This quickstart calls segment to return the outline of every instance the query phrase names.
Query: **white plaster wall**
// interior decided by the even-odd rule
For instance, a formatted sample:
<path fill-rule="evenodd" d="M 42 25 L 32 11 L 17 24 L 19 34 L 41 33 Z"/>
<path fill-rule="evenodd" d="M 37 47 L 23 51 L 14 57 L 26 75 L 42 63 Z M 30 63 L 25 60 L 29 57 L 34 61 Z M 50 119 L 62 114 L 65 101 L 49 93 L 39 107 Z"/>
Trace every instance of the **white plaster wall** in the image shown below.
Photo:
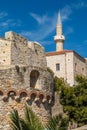
<path fill-rule="evenodd" d="M 66 81 L 65 70 L 65 54 L 60 55 L 49 56 L 45 57 L 47 58 L 47 66 L 51 68 L 56 76 L 61 77 L 63 77 Z M 60 64 L 60 71 L 56 71 L 56 64 L 60 63 L 58 64 Z"/>
<path fill-rule="evenodd" d="M 74 85 L 74 74 L 73 63 L 73 59 L 74 55 L 73 52 L 68 52 L 70 53 L 66 53 L 66 71 L 65 69 L 66 73 L 66 79 L 68 80 L 66 80 L 71 86 Z"/>
<path fill-rule="evenodd" d="M 51 68 L 56 76 L 64 78 L 64 80 L 68 82 L 71 86 L 74 84 L 74 79 L 73 64 L 73 52 L 68 52 L 70 53 L 61 54 L 61 55 L 47 56 L 47 66 Z M 60 71 L 56 71 L 56 64 L 59 63 L 60 63 Z"/>
<path fill-rule="evenodd" d="M 81 61 L 82 57 L 81 59 L 78 55 L 74 54 L 74 74 L 76 77 L 77 74 L 81 75 L 79 74 L 86 76 L 87 76 L 87 72 L 86 74 L 87 70 L 87 66 L 86 61 L 85 63 L 82 59 Z M 75 69 L 75 64 L 77 64 L 77 69 Z M 81 70 L 84 68 L 84 71 Z M 84 59 L 84 58 L 83 57 L 83 59 Z"/>
<path fill-rule="evenodd" d="M 64 54 L 49 56 L 45 57 L 47 58 L 47 66 L 51 68 L 56 76 L 64 78 L 64 80 L 72 86 L 75 84 L 76 84 L 75 77 L 77 75 L 81 75 L 79 74 L 86 76 L 87 76 L 87 65 L 84 59 L 85 58 L 80 57 L 78 54 L 73 51 L 71 52 L 67 52 Z M 56 71 L 56 64 L 59 63 L 60 63 L 60 71 Z M 75 69 L 75 64 L 77 64 L 77 69 Z M 84 71 L 82 70 L 84 67 Z"/>

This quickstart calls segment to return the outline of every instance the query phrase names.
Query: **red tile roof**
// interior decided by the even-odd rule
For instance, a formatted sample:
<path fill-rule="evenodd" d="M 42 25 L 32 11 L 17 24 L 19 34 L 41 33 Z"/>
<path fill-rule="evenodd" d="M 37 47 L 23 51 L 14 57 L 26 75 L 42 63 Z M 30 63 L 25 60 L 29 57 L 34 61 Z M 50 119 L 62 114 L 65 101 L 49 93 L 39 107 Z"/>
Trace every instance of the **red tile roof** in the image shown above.
<path fill-rule="evenodd" d="M 46 53 L 46 56 L 52 56 L 65 54 L 71 52 L 73 52 L 75 56 L 79 58 L 81 61 L 86 62 L 85 58 L 84 58 L 81 56 L 76 52 L 72 50 L 64 50 L 62 51 L 50 52 Z"/>
<path fill-rule="evenodd" d="M 72 50 L 65 50 L 61 51 L 51 52 L 46 53 L 46 56 L 50 56 L 57 55 L 64 54 L 68 52 L 75 52 Z"/>

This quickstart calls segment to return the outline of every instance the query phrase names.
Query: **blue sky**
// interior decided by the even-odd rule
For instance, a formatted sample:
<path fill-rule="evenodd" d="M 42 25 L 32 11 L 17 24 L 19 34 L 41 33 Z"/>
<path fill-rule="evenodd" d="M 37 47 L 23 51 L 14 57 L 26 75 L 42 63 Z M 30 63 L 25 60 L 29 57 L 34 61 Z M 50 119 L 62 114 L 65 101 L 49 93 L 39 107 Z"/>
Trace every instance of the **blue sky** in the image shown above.
<path fill-rule="evenodd" d="M 54 38 L 56 30 L 57 16 L 59 8 L 60 10 L 62 19 L 63 27 L 63 34 L 65 35 L 66 39 L 64 43 L 64 49 L 69 50 L 74 50 L 84 57 L 87 57 L 87 0 L 0 0 L 0 36 L 4 36 L 4 33 L 7 31 L 13 31 L 22 35 L 32 41 L 37 41 L 45 47 L 46 52 L 53 51 L 55 51 L 55 47 Z"/>

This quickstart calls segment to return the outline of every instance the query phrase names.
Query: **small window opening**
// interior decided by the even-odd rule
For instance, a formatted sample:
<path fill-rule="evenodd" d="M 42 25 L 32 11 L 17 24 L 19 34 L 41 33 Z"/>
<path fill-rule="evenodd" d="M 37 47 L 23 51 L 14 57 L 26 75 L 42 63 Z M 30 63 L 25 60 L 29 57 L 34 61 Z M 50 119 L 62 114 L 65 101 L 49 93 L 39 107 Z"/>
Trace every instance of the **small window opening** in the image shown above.
<path fill-rule="evenodd" d="M 77 63 L 75 63 L 75 71 L 77 71 Z"/>
<path fill-rule="evenodd" d="M 84 74 L 84 68 L 82 68 L 82 74 Z"/>
<path fill-rule="evenodd" d="M 56 64 L 56 70 L 59 71 L 60 69 L 60 64 L 58 64 L 60 63 Z"/>

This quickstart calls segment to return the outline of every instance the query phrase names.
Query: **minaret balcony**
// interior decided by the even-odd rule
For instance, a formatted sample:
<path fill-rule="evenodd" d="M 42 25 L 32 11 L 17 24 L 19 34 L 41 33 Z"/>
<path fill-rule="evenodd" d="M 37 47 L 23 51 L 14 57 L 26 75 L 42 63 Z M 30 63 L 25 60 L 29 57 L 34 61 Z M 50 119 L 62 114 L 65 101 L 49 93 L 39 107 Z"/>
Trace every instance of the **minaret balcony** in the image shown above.
<path fill-rule="evenodd" d="M 60 41 L 64 41 L 65 39 L 66 38 L 62 35 L 57 35 L 53 37 L 55 38 L 54 39 L 55 41 L 59 40 Z"/>

